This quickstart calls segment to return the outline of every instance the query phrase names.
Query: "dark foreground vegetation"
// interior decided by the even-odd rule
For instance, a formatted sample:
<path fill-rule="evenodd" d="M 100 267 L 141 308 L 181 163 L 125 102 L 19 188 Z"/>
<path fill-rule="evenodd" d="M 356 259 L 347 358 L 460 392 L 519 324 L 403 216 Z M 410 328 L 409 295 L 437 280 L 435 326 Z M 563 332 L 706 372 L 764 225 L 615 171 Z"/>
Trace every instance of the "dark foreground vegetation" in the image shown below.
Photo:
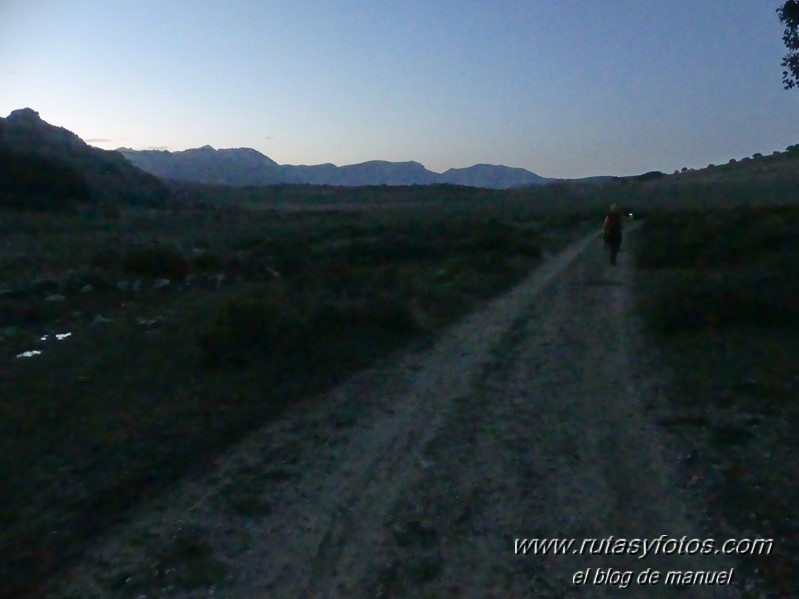
<path fill-rule="evenodd" d="M 749 579 L 760 576 L 779 597 L 799 595 L 799 462 L 796 458 L 799 411 L 799 205 L 792 206 L 683 211 L 650 215 L 637 246 L 641 309 L 675 379 L 669 394 L 673 411 L 660 422 L 674 433 L 684 454 L 684 471 L 689 484 L 699 486 L 710 499 L 708 533 L 721 538 L 761 537 L 774 539 L 773 554 L 741 557 L 741 568 Z"/>
<path fill-rule="evenodd" d="M 477 201 L 443 205 L 433 202 L 425 209 L 331 210 L 286 212 L 229 205 L 176 204 L 169 209 L 120 208 L 112 212 L 89 209 L 71 213 L 6 212 L 0 226 L 3 248 L 0 257 L 0 377 L 4 383 L 0 407 L 0 489 L 0 536 L 4 557 L 0 563 L 1 597 L 36 593 L 36 583 L 62 572 L 92 539 L 126 514 L 128 510 L 160 492 L 181 477 L 203 470 L 228 445 L 280 413 L 285 405 L 314 395 L 361 367 L 408 343 L 424 343 L 439 329 L 524 276 L 539 263 L 543 249 L 552 251 L 594 222 L 577 210 L 543 211 L 527 203 Z"/>
<path fill-rule="evenodd" d="M 11 153 L 0 149 L 0 207 L 33 210 L 65 210 L 74 203 L 84 201 L 91 196 L 91 189 L 83 177 L 75 170 L 57 160 L 33 154 Z"/>
<path fill-rule="evenodd" d="M 666 353 L 688 362 L 681 371 L 686 409 L 720 408 L 730 415 L 747 414 L 743 425 L 716 422 L 707 412 L 686 419 L 708 425 L 676 429 L 742 460 L 726 462 L 718 477 L 719 514 L 748 532 L 795 531 L 796 515 L 788 499 L 796 496 L 789 434 L 797 419 L 789 398 L 796 380 L 795 329 L 778 323 L 777 311 L 796 326 L 795 285 L 796 215 L 790 210 L 764 207 L 792 200 L 798 181 L 795 155 L 786 153 L 692 173 L 615 181 L 603 186 L 561 185 L 504 192 L 447 186 L 342 190 L 328 187 L 208 188 L 170 183 L 170 202 L 111 201 L 108 194 L 65 206 L 59 182 L 48 205 L 48 187 L 37 188 L 36 211 L 26 204 L 30 189 L 8 189 L 0 223 L 0 484 L 0 597 L 36 596 L 48 580 L 65 575 L 72 560 L 133 508 L 185 477 L 204 470 L 224 448 L 281 412 L 289 403 L 304 401 L 358 369 L 407 344 L 426 342 L 441 328 L 515 282 L 570 239 L 601 225 L 603 211 L 614 201 L 638 216 L 654 215 L 639 260 L 647 274 L 641 300 Z M 744 527 L 745 506 L 770 522 Z M 797 566 L 771 559 L 783 581 Z M 726 209 L 739 204 L 759 207 L 747 212 Z M 56 178 L 68 185 L 71 174 Z"/>

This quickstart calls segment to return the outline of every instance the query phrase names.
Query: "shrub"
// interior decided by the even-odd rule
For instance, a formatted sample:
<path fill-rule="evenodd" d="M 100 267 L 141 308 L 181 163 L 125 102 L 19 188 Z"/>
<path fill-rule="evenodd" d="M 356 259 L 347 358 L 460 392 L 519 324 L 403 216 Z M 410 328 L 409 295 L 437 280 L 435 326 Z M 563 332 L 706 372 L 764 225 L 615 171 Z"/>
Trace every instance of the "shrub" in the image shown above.
<path fill-rule="evenodd" d="M 646 240 L 637 247 L 636 253 L 637 263 L 640 268 L 652 269 L 675 268 L 711 268 L 762 261 L 769 253 L 777 250 L 786 251 L 795 246 L 795 240 L 799 232 L 799 211 L 794 207 L 763 210 L 747 208 L 723 211 L 700 212 L 696 211 L 652 215 L 646 230 Z"/>
<path fill-rule="evenodd" d="M 396 294 L 386 291 L 379 291 L 356 298 L 342 298 L 317 304 L 312 318 L 314 333 L 321 336 L 334 334 L 339 335 L 381 335 L 411 332 L 415 330 L 416 324 L 407 303 Z"/>
<path fill-rule="evenodd" d="M 73 201 L 85 201 L 91 199 L 92 191 L 82 175 L 61 161 L 33 154 L 21 154 L 0 150 L 0 202 L 10 207 L 39 210 L 63 209 Z"/>
<path fill-rule="evenodd" d="M 632 179 L 636 181 L 643 182 L 649 181 L 661 178 L 665 176 L 664 172 L 656 171 L 650 171 L 643 174 L 635 176 Z"/>
<path fill-rule="evenodd" d="M 638 245 L 636 252 L 639 266 L 650 269 L 674 269 L 671 273 L 664 273 L 661 286 L 647 307 L 651 325 L 661 333 L 667 333 L 742 325 L 749 326 L 777 326 L 781 323 L 799 323 L 799 304 L 794 299 L 799 293 L 799 279 L 795 267 L 799 254 L 795 241 L 799 232 L 799 211 L 794 206 L 766 209 L 746 208 L 702 213 L 698 212 L 658 214 L 646 225 L 644 242 Z"/>
<path fill-rule="evenodd" d="M 257 290 L 228 298 L 223 304 L 215 321 L 200 337 L 200 345 L 206 365 L 218 365 L 246 363 L 254 352 L 261 357 L 276 358 L 292 354 L 310 344 L 308 322 L 303 316 L 304 309 L 295 299 L 271 290 Z"/>
<path fill-rule="evenodd" d="M 190 265 L 193 270 L 204 272 L 216 272 L 220 271 L 224 268 L 224 264 L 218 255 L 210 252 L 204 252 L 193 257 L 190 261 Z"/>
<path fill-rule="evenodd" d="M 40 324 L 48 319 L 55 310 L 54 304 L 48 304 L 41 302 L 22 301 L 17 301 L 7 298 L 0 298 L 0 329 L 7 326 L 18 325 L 29 325 Z"/>
<path fill-rule="evenodd" d="M 260 298 L 253 295 L 245 295 L 232 299 L 223 306 L 219 320 L 230 332 L 235 334 L 236 341 L 247 346 L 257 346 L 263 341 L 276 337 L 279 332 L 284 332 L 287 328 L 291 315 L 287 313 L 289 302 L 281 302 L 279 298 L 268 296 Z"/>
<path fill-rule="evenodd" d="M 538 232 L 521 230 L 515 232 L 512 242 L 512 247 L 513 253 L 526 257 L 533 258 L 539 258 L 542 253 L 541 247 L 542 243 Z"/>
<path fill-rule="evenodd" d="M 164 277 L 176 280 L 184 279 L 189 270 L 189 265 L 186 259 L 175 249 L 164 245 L 156 245 L 133 250 L 124 257 L 121 265 L 124 270 L 130 273 L 150 277 Z"/>
<path fill-rule="evenodd" d="M 395 237 L 384 237 L 373 240 L 354 240 L 347 244 L 346 258 L 351 264 L 370 265 L 380 265 L 388 263 L 397 264 L 420 262 L 442 257 L 445 253 L 443 244 L 431 237 L 404 235 L 399 235 Z"/>
<path fill-rule="evenodd" d="M 114 247 L 106 247 L 101 250 L 94 253 L 89 260 L 91 266 L 93 267 L 105 269 L 113 268 L 121 262 L 122 257 L 118 249 Z"/>
<path fill-rule="evenodd" d="M 792 260 L 780 257 L 767 267 L 753 266 L 714 272 L 682 271 L 667 276 L 646 307 L 649 323 L 656 332 L 667 335 L 709 329 L 717 329 L 736 326 L 773 327 L 799 324 L 799 304 L 794 300 L 799 292 L 799 277 L 790 274 Z"/>
<path fill-rule="evenodd" d="M 376 348 L 385 341 L 411 336 L 417 331 L 417 324 L 407 304 L 397 292 L 366 289 L 362 287 L 349 294 L 323 287 L 302 292 L 263 288 L 260 293 L 249 292 L 229 298 L 224 302 L 216 319 L 199 339 L 205 365 L 211 366 L 244 365 L 253 359 L 266 360 L 266 367 L 278 369 L 293 368 L 298 362 L 331 363 L 371 343 Z"/>
<path fill-rule="evenodd" d="M 294 276 L 304 271 L 312 261 L 312 246 L 304 240 L 285 238 L 264 238 L 249 245 L 245 262 L 267 264 L 285 276 Z"/>
<path fill-rule="evenodd" d="M 515 231 L 511 226 L 501 222 L 496 219 L 491 219 L 475 233 L 473 239 L 470 244 L 474 251 L 481 253 L 494 253 L 499 254 L 505 252 L 509 244 L 514 238 Z"/>

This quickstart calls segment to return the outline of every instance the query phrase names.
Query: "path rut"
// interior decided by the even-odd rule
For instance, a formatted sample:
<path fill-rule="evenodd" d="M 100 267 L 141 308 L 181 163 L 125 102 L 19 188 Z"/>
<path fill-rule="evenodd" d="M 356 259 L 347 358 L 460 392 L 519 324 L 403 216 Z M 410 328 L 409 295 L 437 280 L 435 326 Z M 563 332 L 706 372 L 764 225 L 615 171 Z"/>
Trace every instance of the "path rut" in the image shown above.
<path fill-rule="evenodd" d="M 641 596 L 736 597 L 736 586 L 639 586 L 572 584 L 575 571 L 610 567 L 636 574 L 644 569 L 717 570 L 733 568 L 734 562 L 711 556 L 514 555 L 515 538 L 655 538 L 659 536 L 702 538 L 674 480 L 667 453 L 644 407 L 653 393 L 635 358 L 644 348 L 631 314 L 631 252 L 620 253 L 619 267 L 609 266 L 595 232 L 551 258 L 514 289 L 445 332 L 430 349 L 403 354 L 393 363 L 361 372 L 325 397 L 293 407 L 283 419 L 251 436 L 220 459 L 216 470 L 203 480 L 188 483 L 140 516 L 129 531 L 104 544 L 73 575 L 71 584 L 86 596 L 111 597 L 102 573 L 110 568 L 146 568 L 147 556 L 130 548 L 130 539 L 145 530 L 166 539 L 187 522 L 203 530 L 229 575 L 214 593 L 233 599 L 360 597 L 558 597 Z M 266 509 L 256 516 L 231 509 L 226 499 L 232 484 L 245 487 Z M 208 597 L 208 589 L 182 589 L 165 575 L 141 597 Z"/>

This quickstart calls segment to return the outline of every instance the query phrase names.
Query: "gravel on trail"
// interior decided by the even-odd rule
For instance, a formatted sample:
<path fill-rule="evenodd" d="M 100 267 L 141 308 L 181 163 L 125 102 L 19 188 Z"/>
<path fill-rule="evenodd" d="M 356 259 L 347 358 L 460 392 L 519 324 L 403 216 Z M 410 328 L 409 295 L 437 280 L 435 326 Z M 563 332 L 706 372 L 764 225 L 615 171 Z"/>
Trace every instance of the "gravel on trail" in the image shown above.
<path fill-rule="evenodd" d="M 730 570 L 736 562 L 718 555 L 612 555 L 569 550 L 566 555 L 515 554 L 516 539 L 549 538 L 601 539 L 705 538 L 691 505 L 676 482 L 672 458 L 646 406 L 656 400 L 641 359 L 647 353 L 631 310 L 633 269 L 628 235 L 617 267 L 611 267 L 595 232 L 544 261 L 525 281 L 446 331 L 427 349 L 406 352 L 374 368 L 360 372 L 324 396 L 292 406 L 284 416 L 231 448 L 204 479 L 184 482 L 98 546 L 71 574 L 71 581 L 51 597 L 117 597 L 127 584 L 150 581 L 130 597 L 223 597 L 233 599 L 370 597 L 738 597 L 737 585 L 639 585 L 635 579 L 644 570 Z M 199 587 L 180 579 L 180 564 L 156 574 L 142 574 L 153 567 L 153 551 L 131 540 L 146 537 L 166 544 L 187 528 L 198 533 L 224 571 L 219 580 Z M 109 588 L 110 572 L 130 572 L 130 579 L 115 590 Z M 617 571 L 606 584 L 592 584 L 599 569 Z M 587 584 L 573 584 L 574 573 L 590 568 Z"/>

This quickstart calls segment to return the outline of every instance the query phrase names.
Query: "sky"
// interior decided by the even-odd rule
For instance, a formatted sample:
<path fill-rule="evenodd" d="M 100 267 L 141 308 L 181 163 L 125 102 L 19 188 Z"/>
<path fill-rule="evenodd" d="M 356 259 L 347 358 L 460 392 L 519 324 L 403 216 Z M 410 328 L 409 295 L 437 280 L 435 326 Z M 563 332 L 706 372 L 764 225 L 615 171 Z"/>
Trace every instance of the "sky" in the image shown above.
<path fill-rule="evenodd" d="M 484 163 L 524 168 L 546 177 L 622 176 L 719 164 L 758 152 L 767 154 L 799 142 L 799 90 L 784 91 L 780 63 L 786 52 L 776 11 L 780 0 L 340 0 L 0 0 L 0 117 L 22 107 L 34 108 L 46 122 L 67 128 L 97 147 L 182 150 L 208 144 L 216 148 L 253 147 L 281 164 L 352 164 L 369 160 L 416 161 L 437 172 Z"/>

